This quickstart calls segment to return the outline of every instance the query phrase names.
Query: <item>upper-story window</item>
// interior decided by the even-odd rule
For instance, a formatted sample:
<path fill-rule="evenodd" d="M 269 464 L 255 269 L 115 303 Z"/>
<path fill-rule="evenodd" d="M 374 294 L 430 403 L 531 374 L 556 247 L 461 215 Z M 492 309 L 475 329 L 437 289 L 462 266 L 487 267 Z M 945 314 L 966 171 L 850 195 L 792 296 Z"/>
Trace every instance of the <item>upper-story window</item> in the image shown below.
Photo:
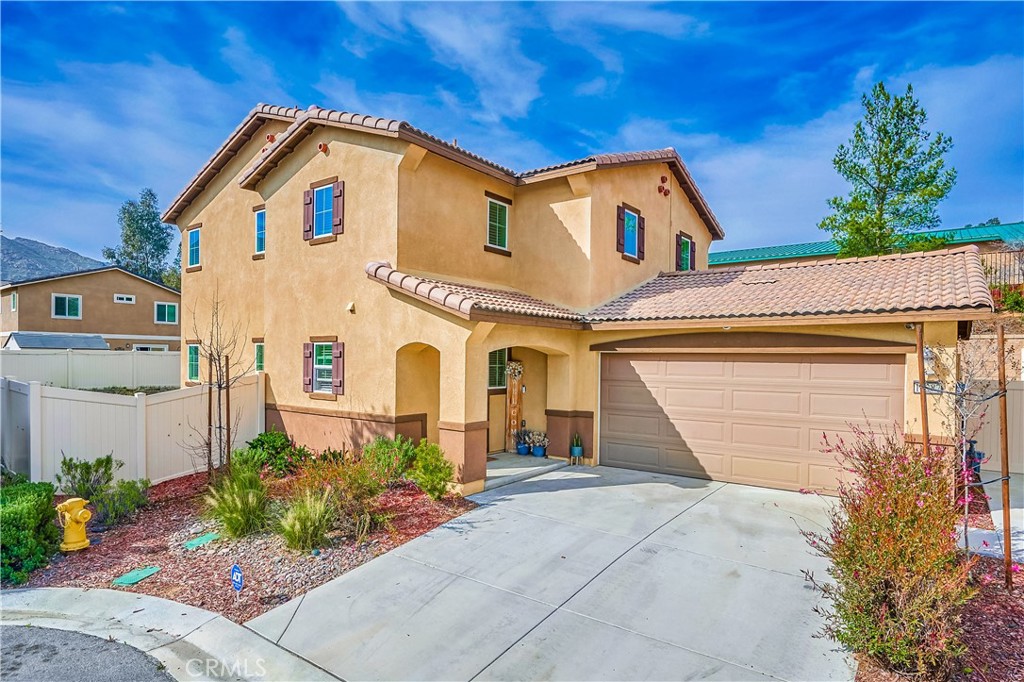
<path fill-rule="evenodd" d="M 17 297 L 18 295 L 16 291 L 11 293 L 10 302 L 10 308 L 11 312 L 17 312 Z"/>
<path fill-rule="evenodd" d="M 115 293 L 113 297 L 113 302 L 121 304 L 135 304 L 136 300 L 134 295 L 123 294 L 119 294 Z"/>
<path fill-rule="evenodd" d="M 155 312 L 154 321 L 158 324 L 177 324 L 177 309 L 178 307 L 176 303 L 160 302 L 155 302 Z"/>
<path fill-rule="evenodd" d="M 80 295 L 58 294 L 52 294 L 52 317 L 66 319 L 82 319 L 82 298 Z"/>
<path fill-rule="evenodd" d="M 488 209 L 487 232 L 487 245 L 501 249 L 508 250 L 508 234 L 509 204 L 493 197 L 487 198 Z"/>
<path fill-rule="evenodd" d="M 256 342 L 254 345 L 254 367 L 255 371 L 264 371 L 264 355 L 265 351 L 263 342 Z"/>
<path fill-rule="evenodd" d="M 624 259 L 637 262 L 644 260 L 645 244 L 645 221 L 639 210 L 625 204 L 617 206 L 617 249 L 622 255 Z"/>
<path fill-rule="evenodd" d="M 326 186 L 314 189 L 314 211 L 313 234 L 314 238 L 333 234 L 333 185 Z"/>
<path fill-rule="evenodd" d="M 627 209 L 625 212 L 624 237 L 624 248 L 623 252 L 627 255 L 638 257 L 638 222 L 639 216 L 635 213 Z"/>
<path fill-rule="evenodd" d="M 679 232 L 676 237 L 676 271 L 687 271 L 696 269 L 695 260 L 695 244 L 691 236 L 683 232 Z"/>
<path fill-rule="evenodd" d="M 255 248 L 255 253 L 260 254 L 265 252 L 266 210 L 257 210 L 254 214 Z"/>
<path fill-rule="evenodd" d="M 507 349 L 503 348 L 489 352 L 488 361 L 488 388 L 494 388 L 501 389 L 506 387 Z"/>
<path fill-rule="evenodd" d="M 196 228 L 187 232 L 188 241 L 187 258 L 188 267 L 200 266 L 200 229 Z"/>

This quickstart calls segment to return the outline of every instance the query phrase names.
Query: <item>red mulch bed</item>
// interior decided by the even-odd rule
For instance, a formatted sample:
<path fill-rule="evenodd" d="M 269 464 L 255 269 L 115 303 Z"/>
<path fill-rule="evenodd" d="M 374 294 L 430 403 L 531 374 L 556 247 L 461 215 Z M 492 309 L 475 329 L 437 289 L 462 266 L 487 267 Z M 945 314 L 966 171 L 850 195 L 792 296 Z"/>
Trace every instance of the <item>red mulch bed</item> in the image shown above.
<path fill-rule="evenodd" d="M 1014 574 L 1014 591 L 1008 592 L 1004 585 L 1004 564 L 1002 560 L 988 557 L 979 557 L 973 572 L 980 592 L 964 607 L 962 617 L 963 639 L 968 651 L 948 679 L 954 682 L 1024 682 L 1024 579 L 1021 572 Z M 922 679 L 917 676 L 904 676 L 885 670 L 866 657 L 858 657 L 859 665 L 855 682 L 893 682 L 909 679 Z M 972 487 L 973 499 L 969 504 L 970 527 L 994 530 L 988 500 L 981 487 Z M 974 484 L 980 480 L 975 476 Z"/>
<path fill-rule="evenodd" d="M 390 516 L 389 524 L 360 543 L 334 534 L 329 546 L 312 553 L 287 549 L 279 536 L 267 532 L 236 540 L 222 538 L 194 550 L 185 550 L 182 543 L 218 528 L 214 522 L 201 518 L 201 497 L 205 490 L 207 478 L 205 472 L 154 485 L 150 493 L 151 505 L 138 512 L 131 522 L 103 532 L 90 532 L 92 546 L 83 551 L 55 557 L 48 567 L 33 572 L 27 587 L 64 587 L 111 588 L 113 579 L 134 569 L 156 565 L 162 570 L 132 587 L 114 588 L 165 598 L 217 612 L 234 621 L 245 622 L 396 547 L 475 507 L 473 502 L 454 496 L 435 502 L 409 482 L 386 491 L 378 498 L 377 510 Z M 230 567 L 237 562 L 245 576 L 245 587 L 237 598 L 230 584 Z"/>

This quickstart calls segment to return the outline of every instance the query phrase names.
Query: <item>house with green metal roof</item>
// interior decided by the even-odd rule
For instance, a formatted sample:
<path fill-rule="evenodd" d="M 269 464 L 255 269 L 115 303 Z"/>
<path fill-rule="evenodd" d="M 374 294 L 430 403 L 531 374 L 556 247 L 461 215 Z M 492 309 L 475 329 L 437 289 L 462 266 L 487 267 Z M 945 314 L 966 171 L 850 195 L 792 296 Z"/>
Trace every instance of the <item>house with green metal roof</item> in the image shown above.
<path fill-rule="evenodd" d="M 832 240 L 760 247 L 713 252 L 709 253 L 709 268 L 736 267 L 761 264 L 833 258 L 839 254 L 839 246 Z M 1007 243 L 1024 241 L 1024 221 L 1015 223 L 964 227 L 920 232 L 921 236 L 944 236 L 950 246 L 977 244 L 982 253 L 1002 250 Z"/>

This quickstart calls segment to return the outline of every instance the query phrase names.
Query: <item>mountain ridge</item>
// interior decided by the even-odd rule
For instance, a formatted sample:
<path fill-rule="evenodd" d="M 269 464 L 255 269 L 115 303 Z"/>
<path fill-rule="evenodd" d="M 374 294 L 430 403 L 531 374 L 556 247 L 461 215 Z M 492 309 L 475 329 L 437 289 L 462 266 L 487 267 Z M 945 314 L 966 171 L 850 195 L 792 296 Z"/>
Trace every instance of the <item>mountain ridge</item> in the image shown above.
<path fill-rule="evenodd" d="M 23 237 L 9 238 L 0 234 L 0 282 L 13 282 L 46 277 L 69 272 L 98 268 L 104 266 L 104 262 L 82 255 L 70 249 Z"/>

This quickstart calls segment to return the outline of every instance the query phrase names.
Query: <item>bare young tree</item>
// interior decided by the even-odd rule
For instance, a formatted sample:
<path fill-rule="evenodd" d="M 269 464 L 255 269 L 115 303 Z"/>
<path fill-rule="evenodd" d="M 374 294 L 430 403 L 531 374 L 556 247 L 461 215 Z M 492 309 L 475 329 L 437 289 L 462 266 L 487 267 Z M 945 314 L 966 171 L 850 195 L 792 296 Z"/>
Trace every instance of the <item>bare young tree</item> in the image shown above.
<path fill-rule="evenodd" d="M 189 448 L 194 459 L 205 459 L 208 472 L 212 475 L 214 471 L 225 467 L 230 468 L 230 459 L 241 418 L 241 410 L 230 411 L 230 390 L 242 377 L 254 369 L 254 365 L 243 361 L 248 329 L 241 321 L 230 319 L 227 306 L 220 296 L 218 287 L 211 296 L 207 313 L 201 321 L 196 309 L 191 310 L 193 338 L 199 339 L 200 375 L 206 367 L 204 384 L 208 389 L 208 422 L 203 429 L 197 425 L 189 424 L 196 438 Z"/>

